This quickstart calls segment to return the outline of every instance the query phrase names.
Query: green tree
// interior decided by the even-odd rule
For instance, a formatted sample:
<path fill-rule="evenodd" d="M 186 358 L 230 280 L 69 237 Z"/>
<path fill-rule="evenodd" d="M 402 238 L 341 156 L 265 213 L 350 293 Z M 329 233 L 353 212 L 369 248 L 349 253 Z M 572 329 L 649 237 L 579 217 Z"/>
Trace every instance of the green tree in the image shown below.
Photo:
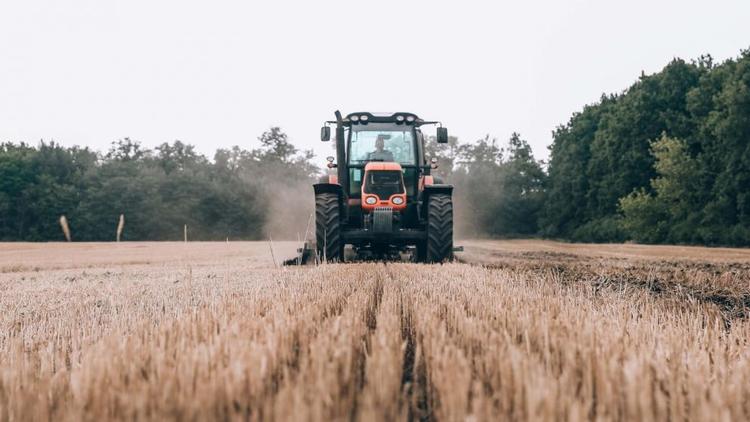
<path fill-rule="evenodd" d="M 183 171 L 190 167 L 194 167 L 199 164 L 206 164 L 206 158 L 196 153 L 194 146 L 185 144 L 176 139 L 173 144 L 163 143 L 155 148 L 157 152 L 155 158 L 167 175 L 174 171 Z"/>
<path fill-rule="evenodd" d="M 701 209 L 695 207 L 700 178 L 700 167 L 698 161 L 690 156 L 686 142 L 662 134 L 661 138 L 651 143 L 651 152 L 655 159 L 654 167 L 658 176 L 650 181 L 653 195 L 642 188 L 621 199 L 618 204 L 624 216 L 622 223 L 625 230 L 633 240 L 648 243 L 654 243 L 667 241 L 678 242 L 692 241 L 694 232 L 700 222 Z"/>
<path fill-rule="evenodd" d="M 503 195 L 501 213 L 506 226 L 500 229 L 504 234 L 525 235 L 533 235 L 538 233 L 538 226 L 539 214 L 543 206 L 544 194 L 544 187 L 546 176 L 542 167 L 542 163 L 535 159 L 530 146 L 525 140 L 521 139 L 520 134 L 514 132 L 509 140 L 508 153 L 508 159 L 502 165 L 503 171 L 502 186 Z"/>
<path fill-rule="evenodd" d="M 458 167 L 453 173 L 453 180 L 456 186 L 456 203 L 460 231 L 465 235 L 480 236 L 522 236 L 535 235 L 538 231 L 538 219 L 544 198 L 545 175 L 541 163 L 534 158 L 529 144 L 517 133 L 512 133 L 506 149 L 500 146 L 496 139 L 486 136 L 475 143 L 458 146 L 459 156 Z"/>
<path fill-rule="evenodd" d="M 279 161 L 283 163 L 290 163 L 295 154 L 299 151 L 289 140 L 288 135 L 282 131 L 280 127 L 271 127 L 268 131 L 264 132 L 258 139 L 261 144 L 261 148 L 255 152 L 260 159 L 267 161 Z"/>
<path fill-rule="evenodd" d="M 139 160 L 148 156 L 150 152 L 142 148 L 139 141 L 132 140 L 128 137 L 112 142 L 109 150 L 105 156 L 105 158 L 109 160 L 128 161 Z"/>

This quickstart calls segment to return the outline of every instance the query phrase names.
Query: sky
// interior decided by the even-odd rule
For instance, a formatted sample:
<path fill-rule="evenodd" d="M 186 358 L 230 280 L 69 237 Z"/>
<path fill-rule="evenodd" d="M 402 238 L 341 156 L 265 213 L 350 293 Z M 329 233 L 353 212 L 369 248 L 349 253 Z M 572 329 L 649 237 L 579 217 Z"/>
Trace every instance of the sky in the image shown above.
<path fill-rule="evenodd" d="M 180 139 L 212 158 L 215 149 L 238 145 L 244 148 L 258 147 L 257 137 L 272 125 L 281 126 L 299 148 L 314 149 L 321 164 L 331 148 L 318 139 L 322 122 L 333 118 L 333 111 L 411 111 L 426 119 L 442 121 L 452 135 L 467 143 L 488 134 L 505 142 L 515 130 L 532 145 L 536 158 L 546 159 L 554 128 L 568 121 L 572 114 L 605 93 L 622 92 L 642 73 L 656 73 L 674 57 L 693 59 L 709 52 L 717 62 L 738 56 L 741 50 L 750 48 L 750 2 L 744 1 L 491 1 L 253 1 L 31 0 L 0 3 L 0 141 L 37 143 L 40 139 L 105 151 L 111 142 L 127 136 L 150 147 Z"/>

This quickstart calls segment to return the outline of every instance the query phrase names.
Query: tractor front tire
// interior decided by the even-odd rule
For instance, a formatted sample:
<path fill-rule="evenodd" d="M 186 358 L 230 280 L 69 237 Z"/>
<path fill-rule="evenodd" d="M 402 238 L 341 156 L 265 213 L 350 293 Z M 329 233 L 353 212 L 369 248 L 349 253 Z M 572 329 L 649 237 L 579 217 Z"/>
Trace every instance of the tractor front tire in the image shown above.
<path fill-rule="evenodd" d="M 323 193 L 317 195 L 315 200 L 316 216 L 316 247 L 318 255 L 329 262 L 343 261 L 343 254 L 344 246 L 341 234 L 341 230 L 340 207 L 338 195 L 333 193 Z"/>
<path fill-rule="evenodd" d="M 427 238 L 424 246 L 424 261 L 430 263 L 439 263 L 453 259 L 453 208 L 451 195 L 445 194 L 433 194 L 428 198 L 427 213 Z"/>

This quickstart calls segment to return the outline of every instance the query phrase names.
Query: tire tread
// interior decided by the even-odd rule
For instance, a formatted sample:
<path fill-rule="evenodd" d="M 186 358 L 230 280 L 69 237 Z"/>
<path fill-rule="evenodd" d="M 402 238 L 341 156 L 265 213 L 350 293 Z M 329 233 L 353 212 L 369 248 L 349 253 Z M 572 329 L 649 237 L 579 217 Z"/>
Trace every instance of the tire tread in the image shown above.
<path fill-rule="evenodd" d="M 325 257 L 330 262 L 342 261 L 343 257 L 343 247 L 341 235 L 340 207 L 338 195 L 331 193 L 316 194 L 315 204 L 316 216 L 315 220 L 316 226 L 316 249 L 321 258 Z"/>
<path fill-rule="evenodd" d="M 426 246 L 426 261 L 433 263 L 443 262 L 452 259 L 453 255 L 453 208 L 451 196 L 446 194 L 435 194 L 429 197 L 428 208 L 427 237 Z"/>

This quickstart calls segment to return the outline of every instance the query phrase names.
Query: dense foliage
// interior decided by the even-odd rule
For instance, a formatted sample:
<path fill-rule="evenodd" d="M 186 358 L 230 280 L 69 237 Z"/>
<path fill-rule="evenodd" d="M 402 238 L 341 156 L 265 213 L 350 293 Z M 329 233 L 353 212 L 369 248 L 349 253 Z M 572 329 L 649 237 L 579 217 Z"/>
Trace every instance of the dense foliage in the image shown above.
<path fill-rule="evenodd" d="M 587 106 L 554 132 L 545 202 L 540 224 L 544 235 L 582 241 L 619 241 L 627 239 L 652 243 L 687 243 L 741 245 L 750 245 L 750 51 L 745 51 L 737 58 L 717 65 L 707 56 L 691 63 L 676 58 L 660 72 L 641 78 L 622 94 L 602 97 L 599 103 Z"/>
<path fill-rule="evenodd" d="M 106 154 L 99 154 L 85 148 L 66 148 L 54 143 L 40 143 L 37 147 L 7 143 L 0 145 L 0 240 L 60 240 L 63 236 L 57 221 L 61 214 L 67 216 L 74 240 L 114 240 L 120 214 L 125 215 L 125 227 L 122 238 L 130 240 L 175 240 L 183 238 L 183 227 L 187 225 L 190 239 L 255 239 L 263 237 L 274 220 L 277 199 L 296 186 L 303 185 L 309 189 L 310 181 L 317 170 L 310 162 L 311 154 L 307 151 L 301 156 L 279 128 L 272 128 L 260 137 L 261 148 L 246 151 L 238 147 L 217 150 L 212 161 L 195 151 L 193 146 L 177 141 L 160 145 L 152 151 L 144 150 L 139 143 L 126 138 L 114 143 Z M 305 207 L 295 207 L 300 212 L 310 214 Z"/>

